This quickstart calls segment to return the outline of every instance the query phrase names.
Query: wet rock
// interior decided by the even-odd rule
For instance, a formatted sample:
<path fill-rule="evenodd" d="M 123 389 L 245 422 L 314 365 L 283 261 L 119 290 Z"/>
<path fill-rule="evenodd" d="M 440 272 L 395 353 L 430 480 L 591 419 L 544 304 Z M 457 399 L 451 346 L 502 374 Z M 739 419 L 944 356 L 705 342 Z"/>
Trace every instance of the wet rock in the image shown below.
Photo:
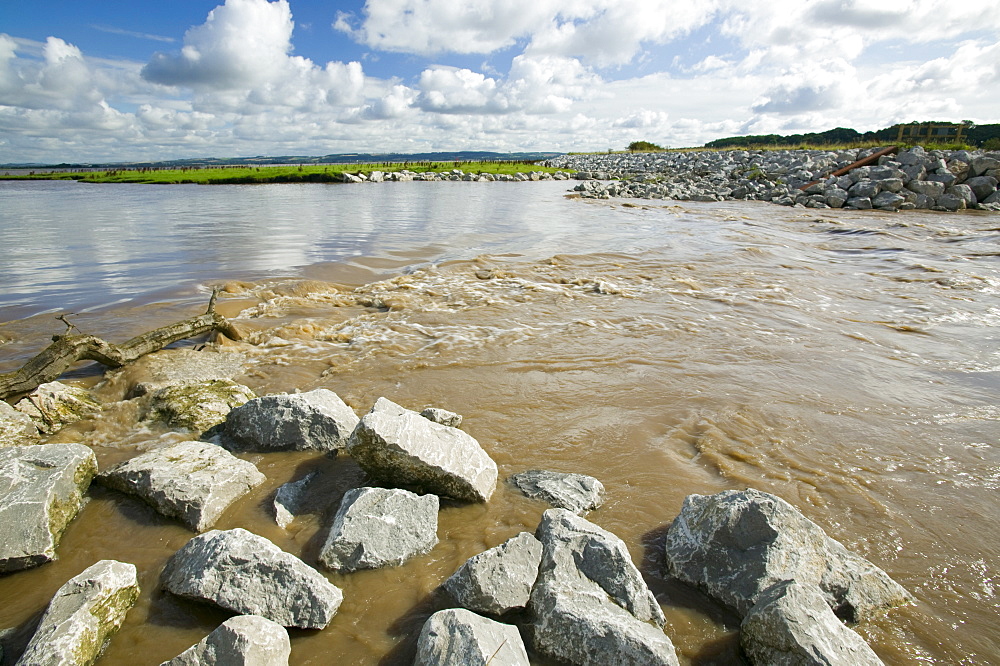
<path fill-rule="evenodd" d="M 109 560 L 103 560 L 86 569 L 59 588 L 46 609 L 31 640 L 19 661 L 19 665 L 91 664 L 98 658 L 113 634 L 119 630 L 127 613 L 135 603 L 139 595 L 135 565 Z"/>
<path fill-rule="evenodd" d="M 725 491 L 711 496 L 691 495 L 686 498 L 681 512 L 670 526 L 666 539 L 666 556 L 668 573 L 703 590 L 713 598 L 736 609 L 744 617 L 769 587 L 786 579 L 820 587 L 829 606 L 840 617 L 856 622 L 879 611 L 911 601 L 909 593 L 873 564 L 850 552 L 781 498 L 752 489 L 744 491 Z"/>
<path fill-rule="evenodd" d="M 287 627 L 318 629 L 325 627 L 334 616 L 343 599 L 341 590 L 327 581 L 323 576 L 296 557 L 283 551 L 266 539 L 239 528 L 226 531 L 214 530 L 193 538 L 169 559 L 162 573 L 162 587 L 178 596 L 211 603 L 239 614 L 259 615 Z"/>
<path fill-rule="evenodd" d="M 907 183 L 906 188 L 914 192 L 935 198 L 944 194 L 946 184 L 934 181 L 914 181 Z"/>
<path fill-rule="evenodd" d="M 380 398 L 369 413 L 363 417 L 348 442 L 348 451 L 361 467 L 373 477 L 391 485 L 413 486 L 427 492 L 462 500 L 484 502 L 488 500 L 494 491 L 498 472 L 496 464 L 473 437 L 458 429 L 435 423 L 384 398 Z"/>
<path fill-rule="evenodd" d="M 0 448 L 14 446 L 20 446 L 32 444 L 37 441 L 39 435 L 38 430 L 31 418 L 0 399 Z"/>
<path fill-rule="evenodd" d="M 881 192 L 872 199 L 872 207 L 885 210 L 895 210 L 905 201 L 904 197 L 891 191 L 886 190 Z"/>
<path fill-rule="evenodd" d="M 966 209 L 966 200 L 962 197 L 949 193 L 941 196 L 936 199 L 937 206 L 945 210 L 954 212 L 955 211 Z"/>
<path fill-rule="evenodd" d="M 967 184 L 963 183 L 961 184 L 953 185 L 947 188 L 946 194 L 956 196 L 962 199 L 965 202 L 963 208 L 970 208 L 974 206 L 977 201 L 972 189 Z"/>
<path fill-rule="evenodd" d="M 68 443 L 22 446 L 0 449 L 0 572 L 16 571 L 36 566 L 56 558 L 55 550 L 64 530 L 75 517 L 84 503 L 84 496 L 97 469 L 96 457 L 90 448 L 81 444 Z"/>
<path fill-rule="evenodd" d="M 477 613 L 499 616 L 511 610 L 522 608 L 528 604 L 531 591 L 537 577 L 542 549 L 541 543 L 530 533 L 523 532 L 498 546 L 474 556 L 465 562 L 454 574 L 443 583 L 443 589 L 462 607 Z"/>
<path fill-rule="evenodd" d="M 304 393 L 272 395 L 256 398 L 232 410 L 226 420 L 225 430 L 228 437 L 239 448 L 258 451 L 287 450 L 308 450 L 333 451 L 342 449 L 358 422 L 358 418 L 351 408 L 334 392 L 326 389 L 318 389 Z"/>
<path fill-rule="evenodd" d="M 551 509 L 545 512 L 536 534 L 543 547 L 539 574 L 530 597 L 534 647 L 548 656 L 575 664 L 678 664 L 673 644 L 662 630 L 665 620 L 661 609 L 633 563 L 623 542 L 614 535 L 564 509 Z"/>
<path fill-rule="evenodd" d="M 258 396 L 247 387 L 226 379 L 219 379 L 206 382 L 170 386 L 157 390 L 152 396 L 148 418 L 162 421 L 173 427 L 185 428 L 193 433 L 201 433 L 225 421 L 227 416 L 232 409 Z"/>
<path fill-rule="evenodd" d="M 971 166 L 972 176 L 983 176 L 987 171 L 1000 169 L 1000 160 L 996 154 L 991 155 L 984 155 L 972 158 Z"/>
<path fill-rule="evenodd" d="M 870 198 L 864 197 L 852 197 L 847 200 L 845 207 L 862 210 L 872 209 L 872 202 Z"/>
<path fill-rule="evenodd" d="M 457 428 L 460 427 L 462 420 L 462 415 L 439 408 L 428 408 L 419 413 L 420 415 L 436 423 L 443 425 Z"/>
<path fill-rule="evenodd" d="M 581 474 L 554 472 L 543 470 L 529 470 L 512 476 L 507 480 L 528 497 L 545 501 L 557 508 L 563 508 L 579 515 L 583 513 L 597 508 L 603 503 L 605 490 L 603 484 L 595 478 Z"/>
<path fill-rule="evenodd" d="M 196 351 L 188 349 L 167 349 L 143 356 L 126 368 L 114 374 L 113 379 L 121 378 L 125 385 L 125 393 L 129 398 L 145 395 L 170 386 L 206 382 L 224 379 L 231 379 L 243 372 L 246 359 L 244 354 L 233 352 Z"/>
<path fill-rule="evenodd" d="M 850 188 L 849 193 L 852 198 L 858 197 L 863 198 L 872 198 L 876 196 L 880 190 L 878 183 L 870 180 L 863 180 L 858 182 Z"/>
<path fill-rule="evenodd" d="M 748 613 L 741 624 L 740 643 L 752 663 L 766 666 L 787 664 L 825 666 L 881 666 L 882 662 L 863 639 L 839 620 L 827 604 L 819 588 L 791 581 L 785 581 L 768 588 Z"/>
<path fill-rule="evenodd" d="M 188 441 L 174 444 L 148 452 L 116 465 L 100 474 L 99 479 L 103 485 L 138 497 L 166 516 L 179 519 L 192 529 L 200 532 L 212 527 L 224 511 L 235 501 L 267 479 L 252 463 L 240 459 L 218 446 L 204 442 Z"/>
<path fill-rule="evenodd" d="M 305 496 L 308 485 L 316 476 L 318 472 L 311 472 L 298 481 L 285 483 L 277 489 L 273 504 L 275 512 L 275 519 L 278 525 L 284 529 L 291 523 L 295 516 L 301 512 L 305 501 Z"/>
<path fill-rule="evenodd" d="M 415 556 L 429 552 L 438 543 L 437 532 L 439 501 L 436 495 L 417 495 L 404 489 L 355 488 L 346 493 L 335 516 L 328 536 L 319 556 L 320 563 L 331 570 L 345 572 L 398 565 Z"/>
<path fill-rule="evenodd" d="M 164 662 L 160 666 L 287 666 L 291 649 L 288 633 L 284 627 L 263 617 L 254 615 L 240 615 L 228 619 L 201 641 L 171 660 Z"/>
<path fill-rule="evenodd" d="M 39 386 L 29 395 L 17 402 L 15 407 L 30 418 L 41 433 L 52 434 L 65 426 L 85 418 L 93 416 L 101 410 L 101 406 L 86 389 L 67 385 L 59 382 L 50 382 Z"/>
<path fill-rule="evenodd" d="M 436 612 L 430 616 L 423 626 L 418 639 L 417 650 L 414 666 L 528 666 L 529 662 L 525 647 L 516 627 L 488 619 L 464 609 L 449 609 Z"/>
<path fill-rule="evenodd" d="M 967 180 L 965 185 L 970 188 L 978 202 L 983 202 L 991 195 L 997 191 L 998 180 L 990 176 L 977 176 Z"/>

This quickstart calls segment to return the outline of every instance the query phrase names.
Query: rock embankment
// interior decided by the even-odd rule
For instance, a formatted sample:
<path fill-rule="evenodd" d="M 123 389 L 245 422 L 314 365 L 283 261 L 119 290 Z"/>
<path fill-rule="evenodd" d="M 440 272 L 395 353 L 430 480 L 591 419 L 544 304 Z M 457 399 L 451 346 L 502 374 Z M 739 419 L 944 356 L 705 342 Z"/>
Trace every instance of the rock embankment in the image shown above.
<path fill-rule="evenodd" d="M 571 174 L 561 171 L 552 172 L 534 170 L 509 174 L 477 173 L 467 173 L 460 169 L 455 169 L 445 172 L 415 172 L 407 170 L 388 172 L 375 171 L 351 173 L 345 172 L 340 176 L 343 183 L 382 182 L 437 181 L 492 182 L 522 182 L 552 180 L 567 180 L 571 178 Z"/>
<path fill-rule="evenodd" d="M 837 177 L 830 174 L 878 152 L 877 148 L 833 151 L 813 150 L 745 150 L 561 156 L 545 162 L 546 166 L 576 170 L 575 178 L 584 181 L 575 188 L 584 197 L 609 199 L 613 197 L 691 201 L 761 200 L 788 206 L 859 209 L 955 211 L 965 209 L 1000 210 L 1000 194 L 996 188 L 1000 179 L 1000 152 L 926 150 L 919 146 L 879 157 L 875 165 L 859 167 Z"/>

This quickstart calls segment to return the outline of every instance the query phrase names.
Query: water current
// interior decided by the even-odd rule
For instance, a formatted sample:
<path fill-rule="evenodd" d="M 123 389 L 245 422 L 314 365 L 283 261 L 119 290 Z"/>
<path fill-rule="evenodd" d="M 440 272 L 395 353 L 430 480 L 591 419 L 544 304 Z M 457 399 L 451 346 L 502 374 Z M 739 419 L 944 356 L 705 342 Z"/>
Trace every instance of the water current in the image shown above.
<path fill-rule="evenodd" d="M 685 664 L 740 664 L 736 616 L 663 574 L 662 537 L 686 495 L 752 487 L 777 494 L 909 589 L 918 603 L 856 627 L 886 663 L 1000 664 L 997 584 L 1000 453 L 1000 215 L 790 209 L 763 203 L 684 203 L 661 201 L 588 201 L 566 197 L 566 183 L 393 183 L 360 185 L 162 186 L 2 182 L 0 197 L 0 372 L 16 368 L 64 328 L 54 317 L 70 311 L 78 328 L 117 341 L 203 310 L 212 286 L 226 287 L 220 309 L 247 333 L 247 341 L 226 347 L 247 354 L 249 370 L 235 379 L 261 393 L 327 387 L 363 415 L 381 395 L 416 411 L 432 405 L 464 414 L 464 426 L 498 462 L 501 476 L 538 468 L 594 475 L 607 487 L 607 502 L 587 517 L 625 540 L 668 617 L 667 630 Z M 28 624 L 62 583 L 99 559 L 113 558 L 138 565 L 143 594 L 99 664 L 153 664 L 171 658 L 212 630 L 227 615 L 158 591 L 159 570 L 193 533 L 130 498 L 93 486 L 89 503 L 66 532 L 56 562 L 0 578 L 0 628 Z M 439 546 L 398 568 L 327 577 L 344 590 L 345 604 L 326 630 L 292 632 L 292 663 L 409 664 L 421 623 L 442 605 L 434 589 L 467 558 L 522 531 L 533 531 L 545 507 L 501 483 L 487 505 L 446 504 L 440 513 Z M 365 476 L 351 460 L 303 453 L 248 454 L 269 480 L 223 515 L 217 528 L 246 527 L 314 565 L 332 513 L 345 490 L 363 484 Z M 97 419 L 66 428 L 49 439 L 91 444 L 103 466 L 186 435 L 138 421 L 119 389 L 88 365 L 74 370 L 67 380 L 94 387 L 111 404 Z M 324 473 L 326 499 L 283 531 L 267 508 L 277 486 L 313 470 Z"/>

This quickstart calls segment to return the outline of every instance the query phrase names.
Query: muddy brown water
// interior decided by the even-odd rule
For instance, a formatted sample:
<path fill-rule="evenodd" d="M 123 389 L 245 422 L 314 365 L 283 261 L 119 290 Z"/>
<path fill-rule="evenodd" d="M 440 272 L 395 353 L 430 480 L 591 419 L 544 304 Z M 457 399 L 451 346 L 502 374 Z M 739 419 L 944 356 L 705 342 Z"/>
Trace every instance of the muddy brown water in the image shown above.
<path fill-rule="evenodd" d="M 464 414 L 464 426 L 497 461 L 502 479 L 524 469 L 541 468 L 594 475 L 607 487 L 607 502 L 587 517 L 625 540 L 667 615 L 667 631 L 686 664 L 740 664 L 736 616 L 663 574 L 662 535 L 688 494 L 751 487 L 778 494 L 912 591 L 918 602 L 856 627 L 886 663 L 999 663 L 1000 653 L 997 595 L 1000 395 L 1000 217 L 991 215 L 812 211 L 761 204 L 680 204 L 660 201 L 596 202 L 566 199 L 561 184 L 500 185 L 418 183 L 416 187 L 156 188 L 18 190 L 18 197 L 46 201 L 51 218 L 70 205 L 118 232 L 124 223 L 110 218 L 117 208 L 133 220 L 165 210 L 185 224 L 150 231 L 160 254 L 132 231 L 142 250 L 92 251 L 117 271 L 119 295 L 109 298 L 98 260 L 66 262 L 63 281 L 46 279 L 44 242 L 31 241 L 34 265 L 8 247 L 7 272 L 20 295 L 1 302 L 0 371 L 17 367 L 61 327 L 52 313 L 83 310 L 76 323 L 117 340 L 202 310 L 208 286 L 225 285 L 221 307 L 249 336 L 220 349 L 247 354 L 246 373 L 235 378 L 260 393 L 330 388 L 362 415 L 381 395 L 415 410 L 434 405 Z M 140 570 L 141 599 L 99 664 L 155 664 L 173 657 L 212 630 L 228 615 L 157 590 L 162 564 L 194 534 L 134 500 L 94 485 L 89 503 L 63 536 L 57 562 L 0 578 L 0 627 L 28 626 L 63 582 L 101 558 L 133 562 Z M 412 661 L 415 637 L 426 616 L 445 605 L 434 589 L 467 558 L 535 526 L 545 508 L 501 483 L 487 505 L 443 504 L 437 548 L 397 568 L 327 577 L 345 592 L 341 611 L 323 631 L 292 631 L 292 663 L 404 664 Z M 269 480 L 226 512 L 216 528 L 245 527 L 313 565 L 340 496 L 367 480 L 350 458 L 301 453 L 245 454 Z M 109 404 L 99 418 L 66 428 L 49 439 L 91 444 L 103 466 L 186 435 L 137 420 L 137 407 L 120 401 L 125 383 L 142 378 L 138 368 L 105 383 L 92 366 L 81 366 L 67 380 L 94 387 Z M 324 482 L 309 511 L 282 531 L 268 506 L 277 486 L 317 469 Z M 281 265 L 264 241 L 240 245 L 257 232 L 297 260 Z M 263 202 L 273 224 L 241 218 Z M 294 243 L 286 237 L 304 224 L 321 233 Z M 173 242 L 186 233 L 201 235 L 210 247 Z M 0 236 L 16 224 L 8 211 Z M 94 273 L 91 287 L 73 280 Z"/>

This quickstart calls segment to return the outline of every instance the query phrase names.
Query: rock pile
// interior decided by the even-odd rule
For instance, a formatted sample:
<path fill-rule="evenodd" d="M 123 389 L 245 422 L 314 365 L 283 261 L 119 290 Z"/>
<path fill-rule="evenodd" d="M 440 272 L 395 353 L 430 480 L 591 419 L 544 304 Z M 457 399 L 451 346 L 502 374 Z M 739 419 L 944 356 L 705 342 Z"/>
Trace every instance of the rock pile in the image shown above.
<path fill-rule="evenodd" d="M 416 172 L 405 170 L 385 173 L 380 171 L 349 173 L 345 171 L 341 176 L 342 183 L 382 182 L 435 181 L 493 182 L 524 182 L 554 180 L 567 180 L 573 177 L 569 173 L 558 171 L 553 173 L 545 171 L 518 172 L 513 174 L 466 173 L 459 169 L 455 169 L 448 172 Z"/>
<path fill-rule="evenodd" d="M 928 209 L 948 212 L 969 208 L 1000 211 L 1000 195 L 996 189 L 1000 178 L 1000 154 L 980 151 L 926 151 L 918 146 L 878 158 L 877 165 L 856 168 L 838 177 L 829 175 L 875 153 L 878 149 L 832 151 L 810 150 L 763 151 L 759 150 L 706 151 L 596 155 L 564 155 L 545 162 L 546 166 L 576 169 L 575 178 L 583 181 L 575 189 L 585 197 L 600 198 L 618 197 L 694 201 L 761 200 L 793 207 L 898 210 Z"/>

